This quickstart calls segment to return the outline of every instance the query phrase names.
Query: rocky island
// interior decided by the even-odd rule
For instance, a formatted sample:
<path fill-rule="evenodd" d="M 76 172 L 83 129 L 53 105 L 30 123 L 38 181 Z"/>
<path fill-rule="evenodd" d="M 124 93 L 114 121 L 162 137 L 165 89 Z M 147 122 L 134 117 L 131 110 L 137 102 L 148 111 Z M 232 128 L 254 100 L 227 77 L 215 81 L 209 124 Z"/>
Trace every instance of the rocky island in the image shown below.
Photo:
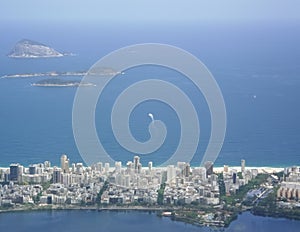
<path fill-rule="evenodd" d="M 15 44 L 11 51 L 8 55 L 8 57 L 15 58 L 42 58 L 57 57 L 61 57 L 65 56 L 70 54 L 68 54 L 59 52 L 52 48 L 44 44 L 34 41 L 26 39 L 23 39 Z"/>

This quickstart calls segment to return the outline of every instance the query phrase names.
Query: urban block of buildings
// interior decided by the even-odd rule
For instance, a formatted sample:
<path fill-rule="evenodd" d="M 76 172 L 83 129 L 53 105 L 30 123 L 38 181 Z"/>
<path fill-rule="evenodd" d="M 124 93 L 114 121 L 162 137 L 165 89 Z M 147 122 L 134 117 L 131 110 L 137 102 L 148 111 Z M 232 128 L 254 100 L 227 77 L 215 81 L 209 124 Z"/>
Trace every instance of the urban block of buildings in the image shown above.
<path fill-rule="evenodd" d="M 120 162 L 116 162 L 112 168 L 109 163 L 97 163 L 88 167 L 85 166 L 81 163 L 71 163 L 67 156 L 63 154 L 60 160 L 60 167 L 52 166 L 49 161 L 25 167 L 19 164 L 11 164 L 9 168 L 4 168 L 0 169 L 0 180 L 3 184 L 0 187 L 0 206 L 6 205 L 11 206 L 19 204 L 54 205 L 82 205 L 107 204 L 141 204 L 154 205 L 158 203 L 159 191 L 163 186 L 163 193 L 162 204 L 169 205 L 179 205 L 197 203 L 197 204 L 216 205 L 220 205 L 220 190 L 218 180 L 218 176 L 214 172 L 213 162 L 206 162 L 204 167 L 192 167 L 187 163 L 178 161 L 177 165 L 170 165 L 166 167 L 153 167 L 153 163 L 149 162 L 147 166 L 143 167 L 138 156 L 134 156 L 133 160 L 127 162 L 125 166 Z M 257 175 L 258 171 L 256 169 L 248 170 L 245 167 L 245 161 L 242 159 L 240 171 L 224 166 L 223 175 L 225 185 L 226 195 L 234 194 L 241 186 L 246 184 Z M 286 190 L 282 190 L 282 194 L 286 194 Z"/>

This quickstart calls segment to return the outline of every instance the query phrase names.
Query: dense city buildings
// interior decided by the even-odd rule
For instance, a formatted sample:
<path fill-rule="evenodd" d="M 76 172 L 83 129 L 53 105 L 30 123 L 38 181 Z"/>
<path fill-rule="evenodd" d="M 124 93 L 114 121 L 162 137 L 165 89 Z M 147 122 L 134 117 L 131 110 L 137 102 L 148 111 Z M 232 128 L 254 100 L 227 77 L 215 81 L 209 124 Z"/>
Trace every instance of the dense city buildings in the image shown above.
<path fill-rule="evenodd" d="M 106 204 L 131 204 L 135 203 L 152 204 L 157 204 L 158 191 L 164 183 L 165 184 L 163 204 L 175 205 L 180 204 L 190 204 L 194 202 L 214 205 L 219 204 L 219 194 L 218 177 L 213 172 L 213 162 L 208 162 L 205 167 L 201 167 L 191 168 L 189 164 L 184 162 L 178 162 L 177 165 L 170 165 L 166 167 L 153 167 L 153 163 L 149 162 L 147 167 L 143 167 L 138 156 L 134 156 L 133 160 L 127 162 L 125 168 L 121 162 L 115 162 L 114 167 L 110 167 L 109 163 L 97 163 L 89 167 L 85 167 L 82 163 L 71 163 L 66 154 L 62 154 L 60 161 L 60 167 L 52 167 L 49 161 L 45 161 L 44 163 L 31 165 L 27 168 L 19 164 L 11 164 L 9 169 L 1 169 L 0 181 L 6 183 L 1 188 L 1 198 L 0 203 L 11 204 L 18 202 L 33 202 L 41 204 L 95 204 L 96 202 Z M 31 189 L 25 196 L 23 193 L 24 189 Z M 99 199 L 99 191 L 102 190 L 101 198 Z M 47 188 L 41 187 L 48 185 Z M 38 202 L 36 198 L 38 195 Z"/>
<path fill-rule="evenodd" d="M 297 204 L 300 196 L 300 171 L 298 167 L 285 168 L 283 176 L 279 178 L 277 173 L 282 170 L 267 168 L 246 168 L 246 160 L 241 160 L 241 167 L 230 167 L 226 164 L 223 168 L 215 167 L 212 161 L 206 162 L 203 167 L 191 167 L 189 163 L 179 162 L 175 165 L 169 165 L 165 167 L 154 167 L 151 161 L 144 168 L 139 156 L 134 156 L 132 161 L 128 161 L 125 166 L 119 160 L 112 166 L 108 163 L 99 162 L 88 167 L 80 163 L 72 163 L 64 153 L 60 160 L 60 167 L 52 166 L 49 161 L 24 167 L 20 164 L 12 164 L 7 168 L 0 168 L 0 207 L 16 208 L 26 205 L 33 205 L 37 207 L 51 206 L 49 207 L 104 206 L 114 205 L 119 206 L 138 206 L 172 207 L 187 206 L 212 207 L 212 209 L 221 209 L 222 215 L 216 216 L 209 222 L 224 225 L 225 221 L 233 217 L 236 207 L 240 207 L 242 201 L 250 202 L 255 205 L 259 201 L 269 195 L 275 189 L 278 204 L 282 207 L 288 204 Z M 238 196 L 243 185 L 249 188 L 243 197 L 234 201 L 228 205 L 232 196 Z M 267 183 L 258 186 L 253 184 L 257 176 Z M 208 213 L 202 214 L 200 210 L 199 217 L 207 221 Z M 186 218 L 189 213 L 180 212 L 176 213 Z"/>
<path fill-rule="evenodd" d="M 213 162 L 205 162 L 204 166 L 196 167 L 191 167 L 189 163 L 179 162 L 175 165 L 169 165 L 165 167 L 154 167 L 151 161 L 144 168 L 139 156 L 135 156 L 124 165 L 119 160 L 112 164 L 99 162 L 88 167 L 80 163 L 72 163 L 64 153 L 60 159 L 60 167 L 51 165 L 49 161 L 24 167 L 20 164 L 12 164 L 7 168 L 0 168 L 0 210 L 11 210 L 73 208 L 92 207 L 99 210 L 108 209 L 136 209 L 138 208 L 159 210 L 168 209 L 161 214 L 168 215 L 180 220 L 188 222 L 194 221 L 203 225 L 224 226 L 229 224 L 236 216 L 238 212 L 251 209 L 255 213 L 259 215 L 277 215 L 298 219 L 298 212 L 300 193 L 300 171 L 299 167 L 281 168 L 253 168 L 246 167 L 246 161 L 242 159 L 240 167 L 231 167 L 225 164 L 222 168 L 214 166 Z"/>

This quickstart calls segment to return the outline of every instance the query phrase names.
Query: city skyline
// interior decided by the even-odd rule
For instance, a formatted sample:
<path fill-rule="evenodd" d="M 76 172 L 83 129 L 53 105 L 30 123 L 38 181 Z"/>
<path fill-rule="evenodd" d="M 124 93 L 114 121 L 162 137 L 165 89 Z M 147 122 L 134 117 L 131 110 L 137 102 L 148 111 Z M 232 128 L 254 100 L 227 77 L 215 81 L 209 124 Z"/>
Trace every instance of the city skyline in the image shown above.
<path fill-rule="evenodd" d="M 172 216 L 180 215 L 189 220 L 188 212 L 197 206 L 206 207 L 205 211 L 198 214 L 201 221 L 200 225 L 207 225 L 221 227 L 228 225 L 235 217 L 235 211 L 231 211 L 232 203 L 226 202 L 233 197 L 237 196 L 243 188 L 250 188 L 241 198 L 237 198 L 241 203 L 255 207 L 255 202 L 265 199 L 275 188 L 276 200 L 278 204 L 278 209 L 286 207 L 284 202 L 288 199 L 290 207 L 294 207 L 300 197 L 300 167 L 291 167 L 283 169 L 271 169 L 247 167 L 246 161 L 242 158 L 240 167 L 230 167 L 226 164 L 221 168 L 214 168 L 212 162 L 208 162 L 202 167 L 191 167 L 188 163 L 182 162 L 164 167 L 153 167 L 151 160 L 143 169 L 140 161 L 140 157 L 135 155 L 132 160 L 127 162 L 122 168 L 122 162 L 116 161 L 114 167 L 110 167 L 109 163 L 104 163 L 99 162 L 89 167 L 79 163 L 73 163 L 69 166 L 70 161 L 65 153 L 60 158 L 61 166 L 52 166 L 48 160 L 43 163 L 30 165 L 26 168 L 19 164 L 11 164 L 9 168 L 0 168 L 0 209 L 6 210 L 26 210 L 29 204 L 30 209 L 38 209 L 63 207 L 67 209 L 74 209 L 85 206 L 94 207 L 99 210 L 120 209 L 124 207 L 132 207 L 132 209 L 154 210 L 161 211 L 162 216 Z M 211 216 L 211 209 L 222 209 L 216 216 Z M 177 209 L 180 205 L 188 210 L 185 214 Z M 259 186 L 252 185 L 261 178 L 263 180 Z"/>

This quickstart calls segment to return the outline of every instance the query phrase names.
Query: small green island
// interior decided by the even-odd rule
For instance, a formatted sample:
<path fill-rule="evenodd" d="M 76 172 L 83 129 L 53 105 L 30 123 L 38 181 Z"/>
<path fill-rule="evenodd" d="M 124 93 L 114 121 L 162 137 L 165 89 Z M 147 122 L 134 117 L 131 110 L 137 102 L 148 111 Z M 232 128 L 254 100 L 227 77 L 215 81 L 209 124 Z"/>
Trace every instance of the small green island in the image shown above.
<path fill-rule="evenodd" d="M 75 80 L 63 80 L 56 78 L 50 78 L 48 79 L 42 80 L 35 83 L 31 84 L 32 86 L 43 87 L 80 87 L 84 86 L 87 87 L 91 86 L 95 86 L 95 85 L 91 83 L 87 83 Z"/>

